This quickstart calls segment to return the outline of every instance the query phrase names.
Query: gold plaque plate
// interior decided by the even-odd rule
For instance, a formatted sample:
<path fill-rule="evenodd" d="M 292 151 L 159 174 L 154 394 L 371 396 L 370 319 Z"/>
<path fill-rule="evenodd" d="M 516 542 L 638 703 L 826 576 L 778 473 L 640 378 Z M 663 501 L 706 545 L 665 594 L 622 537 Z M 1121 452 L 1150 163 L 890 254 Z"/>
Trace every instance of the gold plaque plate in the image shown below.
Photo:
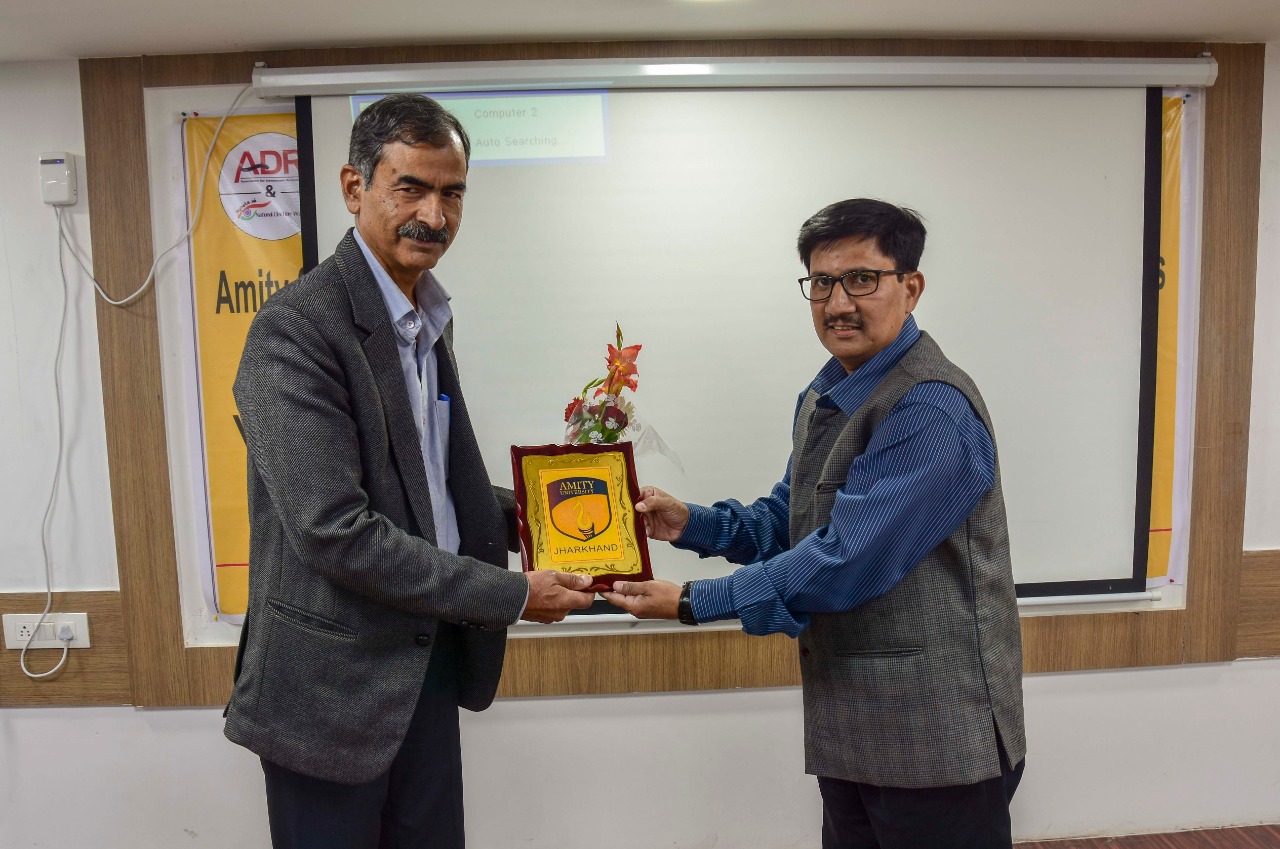
<path fill-rule="evenodd" d="M 593 578 L 597 589 L 610 588 L 615 580 L 648 580 L 652 577 L 642 516 L 633 509 L 639 493 L 630 442 L 605 445 L 570 445 L 512 446 L 512 457 L 522 562 L 525 571 L 546 570 L 585 574 Z"/>

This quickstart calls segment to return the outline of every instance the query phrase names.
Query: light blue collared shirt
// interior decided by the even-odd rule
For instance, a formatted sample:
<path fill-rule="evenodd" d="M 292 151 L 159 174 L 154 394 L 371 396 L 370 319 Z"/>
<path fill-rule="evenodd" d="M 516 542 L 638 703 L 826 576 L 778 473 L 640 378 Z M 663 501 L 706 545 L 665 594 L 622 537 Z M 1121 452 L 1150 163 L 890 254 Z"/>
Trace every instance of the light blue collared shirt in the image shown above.
<path fill-rule="evenodd" d="M 409 399 L 417 429 L 427 477 L 438 548 L 454 553 L 459 551 L 460 538 L 454 504 L 448 488 L 448 456 L 450 417 L 450 399 L 439 392 L 437 359 L 434 347 L 452 317 L 448 294 L 430 271 L 424 272 L 415 284 L 416 310 L 371 251 L 356 227 L 353 234 L 376 280 L 397 333 L 398 351 Z"/>

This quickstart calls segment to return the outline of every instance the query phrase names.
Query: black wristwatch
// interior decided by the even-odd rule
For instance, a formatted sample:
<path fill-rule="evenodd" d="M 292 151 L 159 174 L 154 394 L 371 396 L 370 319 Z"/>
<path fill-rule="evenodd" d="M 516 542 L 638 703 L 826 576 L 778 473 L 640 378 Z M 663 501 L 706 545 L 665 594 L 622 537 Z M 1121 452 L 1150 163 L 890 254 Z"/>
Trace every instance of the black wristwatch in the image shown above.
<path fill-rule="evenodd" d="M 683 624 L 691 626 L 695 626 L 699 624 L 694 615 L 691 602 L 691 589 L 692 581 L 687 581 L 682 585 L 681 592 L 678 603 L 678 620 Z"/>

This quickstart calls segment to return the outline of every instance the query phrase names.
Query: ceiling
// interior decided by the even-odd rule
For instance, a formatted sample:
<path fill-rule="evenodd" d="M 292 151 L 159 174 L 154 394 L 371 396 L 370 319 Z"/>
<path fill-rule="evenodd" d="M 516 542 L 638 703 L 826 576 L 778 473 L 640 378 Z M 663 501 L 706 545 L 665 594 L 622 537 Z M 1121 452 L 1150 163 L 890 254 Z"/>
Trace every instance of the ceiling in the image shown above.
<path fill-rule="evenodd" d="M 379 0 L 370 4 L 345 0 L 305 0 L 193 2 L 166 0 L 0 0 L 0 62 L 150 54 L 198 53 L 291 48 L 508 41 L 560 41 L 742 37 L 1023 37 L 1117 40 L 1280 41 L 1280 0 L 968 0 L 569 0 L 478 0 L 444 3 L 434 0 Z"/>

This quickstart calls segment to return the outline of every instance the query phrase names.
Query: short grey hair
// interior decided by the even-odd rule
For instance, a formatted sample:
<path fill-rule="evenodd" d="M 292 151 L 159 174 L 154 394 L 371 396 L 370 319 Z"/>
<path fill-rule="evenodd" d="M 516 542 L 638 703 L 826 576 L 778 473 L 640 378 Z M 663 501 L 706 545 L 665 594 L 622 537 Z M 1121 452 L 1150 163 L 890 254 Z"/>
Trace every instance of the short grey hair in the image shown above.
<path fill-rule="evenodd" d="M 468 165 L 471 149 L 468 135 L 458 119 L 433 99 L 417 94 L 393 94 L 376 101 L 364 109 L 354 122 L 350 139 L 349 164 L 359 172 L 366 187 L 370 185 L 386 144 L 395 141 L 410 145 L 425 142 L 439 149 L 453 144 L 455 135 L 461 142 Z"/>

